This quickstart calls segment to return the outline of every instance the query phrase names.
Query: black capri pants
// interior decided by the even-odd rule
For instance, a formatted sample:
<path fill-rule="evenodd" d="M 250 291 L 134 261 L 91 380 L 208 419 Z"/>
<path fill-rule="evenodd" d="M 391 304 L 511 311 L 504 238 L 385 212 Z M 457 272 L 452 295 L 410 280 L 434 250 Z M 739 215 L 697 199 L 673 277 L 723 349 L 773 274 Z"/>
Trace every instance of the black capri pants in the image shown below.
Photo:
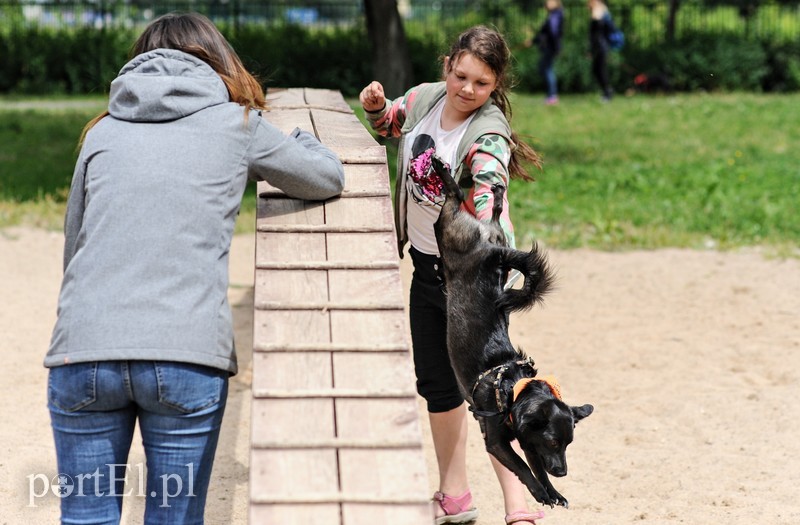
<path fill-rule="evenodd" d="M 432 413 L 446 412 L 460 406 L 464 400 L 451 365 L 447 349 L 446 334 L 447 330 L 446 303 L 441 259 L 437 256 L 424 254 L 412 247 L 409 251 L 414 267 L 410 293 L 409 315 L 417 391 L 427 402 L 427 410 Z"/>

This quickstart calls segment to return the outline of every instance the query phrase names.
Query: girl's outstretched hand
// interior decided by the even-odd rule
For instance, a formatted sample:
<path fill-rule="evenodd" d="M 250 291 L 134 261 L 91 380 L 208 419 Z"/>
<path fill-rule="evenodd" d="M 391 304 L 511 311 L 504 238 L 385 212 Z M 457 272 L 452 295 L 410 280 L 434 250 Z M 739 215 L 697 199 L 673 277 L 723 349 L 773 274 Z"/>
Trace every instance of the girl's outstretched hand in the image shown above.
<path fill-rule="evenodd" d="M 365 111 L 376 112 L 382 110 L 384 107 L 386 102 L 384 90 L 381 83 L 377 81 L 373 81 L 363 89 L 359 96 L 360 103 Z"/>

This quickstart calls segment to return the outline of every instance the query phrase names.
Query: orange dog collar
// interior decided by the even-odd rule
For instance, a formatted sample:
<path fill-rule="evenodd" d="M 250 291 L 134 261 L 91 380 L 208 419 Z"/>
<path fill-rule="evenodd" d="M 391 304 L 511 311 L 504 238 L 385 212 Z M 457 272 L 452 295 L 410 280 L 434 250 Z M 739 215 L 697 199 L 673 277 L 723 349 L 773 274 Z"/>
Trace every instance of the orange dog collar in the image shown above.
<path fill-rule="evenodd" d="M 516 400 L 520 392 L 532 381 L 539 381 L 547 385 L 549 389 L 556 399 L 562 400 L 561 389 L 557 379 L 553 376 L 544 376 L 540 378 L 524 378 L 515 383 L 513 387 L 513 393 L 512 402 Z"/>

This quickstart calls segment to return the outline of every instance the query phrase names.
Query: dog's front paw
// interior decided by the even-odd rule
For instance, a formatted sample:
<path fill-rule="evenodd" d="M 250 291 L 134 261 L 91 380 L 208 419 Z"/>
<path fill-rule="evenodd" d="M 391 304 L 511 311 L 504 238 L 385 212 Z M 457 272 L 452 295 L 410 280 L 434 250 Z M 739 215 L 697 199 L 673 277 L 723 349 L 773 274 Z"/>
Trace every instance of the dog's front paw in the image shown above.
<path fill-rule="evenodd" d="M 548 495 L 553 501 L 555 505 L 561 506 L 567 509 L 569 505 L 567 499 L 557 491 L 554 489 L 550 489 L 552 490 L 548 490 Z"/>
<path fill-rule="evenodd" d="M 538 486 L 528 486 L 530 492 L 534 499 L 543 505 L 546 505 L 552 508 L 559 503 L 557 499 L 552 497 L 544 487 Z"/>

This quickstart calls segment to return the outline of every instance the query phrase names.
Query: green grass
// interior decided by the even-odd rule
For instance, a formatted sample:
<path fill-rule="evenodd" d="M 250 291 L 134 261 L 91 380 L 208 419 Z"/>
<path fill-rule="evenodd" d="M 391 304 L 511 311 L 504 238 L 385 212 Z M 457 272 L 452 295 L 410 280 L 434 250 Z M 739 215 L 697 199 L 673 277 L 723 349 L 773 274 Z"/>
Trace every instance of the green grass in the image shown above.
<path fill-rule="evenodd" d="M 544 156 L 545 166 L 534 184 L 513 180 L 509 193 L 519 246 L 526 246 L 533 238 L 560 248 L 590 247 L 604 249 L 656 248 L 660 247 L 725 248 L 761 245 L 796 256 L 800 242 L 800 215 L 796 211 L 800 196 L 800 95 L 700 94 L 669 97 L 619 96 L 610 104 L 601 104 L 595 96 L 565 96 L 559 107 L 544 107 L 541 96 L 517 95 L 512 99 L 514 110 L 513 126 Z M 76 154 L 75 145 L 83 124 L 103 107 L 101 98 L 96 106 L 72 109 L 19 108 L 0 98 L 0 226 L 27 224 L 59 229 Z M 238 231 L 252 231 L 255 202 L 253 187 L 247 189 Z M 393 168 L 396 152 L 389 146 L 389 163 Z"/>
<path fill-rule="evenodd" d="M 544 155 L 545 167 L 535 184 L 513 183 L 511 189 L 513 219 L 523 237 L 540 237 L 550 244 L 566 247 L 589 246 L 610 249 L 633 247 L 653 248 L 662 246 L 725 247 L 761 244 L 796 247 L 800 244 L 800 217 L 795 210 L 800 199 L 800 150 L 792 145 L 800 144 L 800 128 L 795 124 L 800 116 L 800 96 L 770 96 L 747 94 L 725 95 L 684 95 L 673 97 L 618 97 L 610 104 L 601 104 L 593 97 L 565 98 L 559 107 L 543 107 L 537 97 L 518 96 L 514 101 L 514 127 L 522 134 L 533 137 L 533 145 Z"/>

